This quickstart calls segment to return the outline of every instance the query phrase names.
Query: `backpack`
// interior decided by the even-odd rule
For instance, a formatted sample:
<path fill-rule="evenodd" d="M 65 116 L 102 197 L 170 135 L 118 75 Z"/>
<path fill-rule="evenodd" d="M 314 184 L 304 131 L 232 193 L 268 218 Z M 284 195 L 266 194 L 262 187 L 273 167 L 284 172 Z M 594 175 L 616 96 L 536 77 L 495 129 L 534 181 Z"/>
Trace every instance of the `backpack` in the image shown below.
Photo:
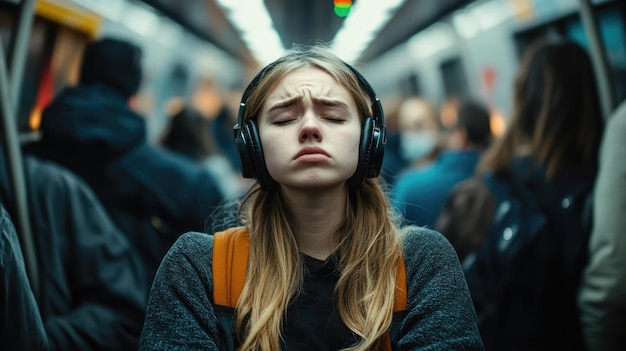
<path fill-rule="evenodd" d="M 502 178 L 489 173 L 454 188 L 447 205 L 452 207 L 462 199 L 482 199 L 486 204 L 464 203 L 465 208 L 456 208 L 451 211 L 471 213 L 488 218 L 489 222 L 474 218 L 475 223 L 488 223 L 482 232 L 474 232 L 474 242 L 481 245 L 463 260 L 463 268 L 477 314 L 479 327 L 486 350 L 524 350 L 581 349 L 583 344 L 576 306 L 576 294 L 586 256 L 589 228 L 582 220 L 582 214 L 588 211 L 589 188 L 585 186 L 566 186 L 567 194 L 563 196 L 548 193 L 545 189 L 524 184 L 513 177 Z M 484 214 L 477 214 L 475 208 L 488 208 Z M 465 228 L 468 233 L 473 228 Z"/>
<path fill-rule="evenodd" d="M 227 340 L 223 340 L 222 349 L 235 350 L 234 341 L 235 334 L 232 328 L 232 312 L 237 303 L 244 286 L 247 270 L 250 242 L 249 233 L 245 227 L 236 227 L 214 234 L 212 269 L 213 275 L 213 302 L 218 320 Z M 402 257 L 396 276 L 396 291 L 394 305 L 394 312 L 406 310 L 407 300 L 406 271 Z M 394 331 L 389 331 L 385 337 L 385 351 L 393 350 L 391 340 L 398 340 L 394 335 L 389 335 Z"/>

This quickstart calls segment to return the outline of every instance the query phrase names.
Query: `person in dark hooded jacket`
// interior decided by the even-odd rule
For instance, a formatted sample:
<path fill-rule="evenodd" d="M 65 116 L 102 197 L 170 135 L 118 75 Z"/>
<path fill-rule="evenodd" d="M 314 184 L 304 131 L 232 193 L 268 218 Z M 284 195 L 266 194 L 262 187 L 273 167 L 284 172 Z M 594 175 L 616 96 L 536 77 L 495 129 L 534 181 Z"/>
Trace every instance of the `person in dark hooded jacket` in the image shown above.
<path fill-rule="evenodd" d="M 136 350 L 145 313 L 147 290 L 137 256 L 128 240 L 115 226 L 93 192 L 84 181 L 66 169 L 51 162 L 44 161 L 30 155 L 24 155 L 23 162 L 33 236 L 38 259 L 39 277 L 38 299 L 35 306 L 28 303 L 34 301 L 25 277 L 8 282 L 7 292 L 15 291 L 20 284 L 19 292 L 25 304 L 13 305 L 4 314 L 10 332 L 0 336 L 0 350 L 37 350 L 46 347 L 50 350 Z M 9 214 L 16 218 L 15 200 L 12 196 L 4 155 L 0 152 L 0 194 Z M 0 250 L 0 260 L 5 261 L 11 259 L 10 247 L 2 243 Z M 18 238 L 14 234 L 10 246 L 19 248 Z M 29 324 L 21 329 L 27 329 L 28 337 L 20 333 L 20 325 Z M 8 213 L 3 219 L 3 227 L 9 219 Z"/>
<path fill-rule="evenodd" d="M 45 350 L 49 347 L 40 313 L 27 276 L 25 264 L 20 245 L 13 223 L 3 204 L 0 204 L 0 299 L 1 306 L 0 311 L 0 350 Z"/>
<path fill-rule="evenodd" d="M 63 90 L 43 112 L 41 127 L 42 137 L 40 141 L 27 147 L 25 151 L 56 162 L 75 172 L 89 184 L 98 196 L 116 224 L 128 237 L 139 253 L 145 267 L 146 281 L 150 285 L 162 258 L 180 234 L 190 230 L 203 231 L 208 224 L 209 215 L 222 199 L 214 178 L 194 162 L 154 146 L 147 141 L 145 120 L 130 107 L 139 88 L 141 79 L 141 50 L 133 44 L 113 38 L 105 38 L 88 44 L 84 55 L 78 85 Z"/>
<path fill-rule="evenodd" d="M 453 189 L 441 214 L 436 229 L 446 236 L 462 257 L 465 275 L 477 312 L 481 334 L 487 351 L 512 350 L 585 350 L 577 300 L 585 263 L 591 226 L 591 196 L 598 166 L 598 151 L 604 127 L 602 120 L 591 60 L 587 52 L 575 42 L 556 38 L 539 38 L 525 49 L 515 81 L 514 108 L 506 133 L 486 150 L 477 166 L 477 176 L 461 182 Z"/>

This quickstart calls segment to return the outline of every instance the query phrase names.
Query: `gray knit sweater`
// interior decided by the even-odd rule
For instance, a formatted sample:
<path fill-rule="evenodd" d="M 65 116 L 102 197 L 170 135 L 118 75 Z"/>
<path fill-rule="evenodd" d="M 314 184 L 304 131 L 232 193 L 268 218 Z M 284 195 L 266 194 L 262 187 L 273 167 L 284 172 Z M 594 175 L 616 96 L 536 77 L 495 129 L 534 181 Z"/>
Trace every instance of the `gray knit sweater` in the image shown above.
<path fill-rule="evenodd" d="M 399 341 L 395 346 L 397 350 L 483 350 L 472 303 L 458 259 L 453 248 L 441 234 L 430 230 L 416 228 L 409 231 L 403 239 L 404 258 L 407 272 L 408 311 L 402 324 Z M 211 235 L 196 233 L 186 233 L 180 237 L 163 260 L 153 283 L 145 322 L 140 342 L 140 350 L 219 350 L 218 328 L 214 310 L 211 302 L 213 285 L 211 269 L 213 240 Z"/>

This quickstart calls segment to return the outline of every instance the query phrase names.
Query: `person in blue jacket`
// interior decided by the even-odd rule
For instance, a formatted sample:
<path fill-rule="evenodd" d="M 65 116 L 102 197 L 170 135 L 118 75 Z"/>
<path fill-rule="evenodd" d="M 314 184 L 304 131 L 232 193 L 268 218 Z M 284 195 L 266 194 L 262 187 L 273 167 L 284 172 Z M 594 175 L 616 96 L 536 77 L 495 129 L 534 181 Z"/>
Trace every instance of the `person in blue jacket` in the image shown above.
<path fill-rule="evenodd" d="M 467 100 L 462 102 L 457 111 L 457 122 L 450 134 L 447 149 L 440 154 L 434 162 L 409 170 L 400 177 L 392 188 L 391 199 L 400 211 L 404 213 L 405 219 L 412 224 L 434 228 L 438 218 L 450 191 L 456 184 L 473 176 L 475 168 L 483 151 L 489 146 L 492 136 L 489 111 L 481 102 Z"/>
<path fill-rule="evenodd" d="M 146 120 L 131 108 L 140 86 L 142 72 L 140 48 L 131 43 L 113 38 L 104 38 L 87 44 L 82 63 L 79 84 L 65 89 L 43 110 L 41 126 L 41 140 L 27 147 L 25 151 L 58 163 L 68 168 L 84 179 L 96 193 L 117 226 L 130 240 L 142 259 L 148 290 L 158 266 L 167 251 L 179 235 L 190 230 L 203 231 L 208 222 L 211 212 L 223 200 L 215 180 L 210 174 L 192 161 L 152 145 L 146 138 Z"/>

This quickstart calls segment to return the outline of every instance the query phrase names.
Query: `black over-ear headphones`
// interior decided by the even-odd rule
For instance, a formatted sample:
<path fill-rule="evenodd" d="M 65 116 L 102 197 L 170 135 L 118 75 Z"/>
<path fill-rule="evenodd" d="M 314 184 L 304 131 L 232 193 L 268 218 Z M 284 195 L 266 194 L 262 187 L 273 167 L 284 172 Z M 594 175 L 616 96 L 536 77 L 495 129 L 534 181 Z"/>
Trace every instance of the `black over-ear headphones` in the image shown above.
<path fill-rule="evenodd" d="M 270 190 L 277 186 L 277 182 L 269 174 L 265 161 L 255 116 L 244 121 L 244 113 L 247 99 L 256 87 L 264 75 L 268 73 L 283 60 L 279 59 L 262 69 L 252 80 L 243 93 L 238 114 L 238 120 L 234 128 L 234 137 L 238 150 L 242 167 L 242 173 L 244 178 L 255 178 L 263 189 Z M 348 181 L 349 187 L 355 188 L 362 184 L 366 178 L 373 178 L 379 175 L 382 165 L 386 140 L 386 130 L 384 122 L 384 116 L 381 102 L 368 82 L 355 68 L 344 62 L 347 67 L 354 73 L 361 87 L 369 96 L 372 102 L 372 116 L 366 117 L 363 124 L 360 142 L 359 156 L 357 169 L 354 174 Z"/>

